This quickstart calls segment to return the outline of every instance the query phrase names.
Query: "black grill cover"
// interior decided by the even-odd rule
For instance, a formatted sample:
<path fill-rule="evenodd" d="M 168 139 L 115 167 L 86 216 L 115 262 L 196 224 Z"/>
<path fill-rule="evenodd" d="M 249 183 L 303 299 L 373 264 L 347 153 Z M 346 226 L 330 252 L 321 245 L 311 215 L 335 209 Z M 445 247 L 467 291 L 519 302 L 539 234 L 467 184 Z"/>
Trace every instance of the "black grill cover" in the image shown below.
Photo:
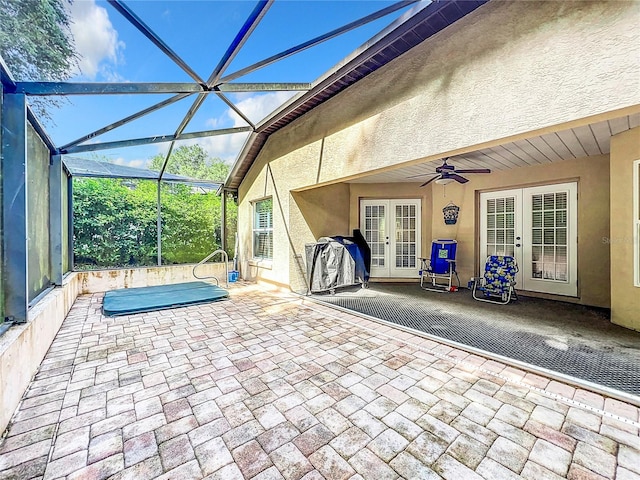
<path fill-rule="evenodd" d="M 305 245 L 305 249 L 307 269 L 307 279 L 310 292 L 315 293 L 334 289 L 339 287 L 360 284 L 366 285 L 369 279 L 370 257 L 370 250 L 359 230 L 354 230 L 354 237 L 321 237 L 317 243 Z"/>

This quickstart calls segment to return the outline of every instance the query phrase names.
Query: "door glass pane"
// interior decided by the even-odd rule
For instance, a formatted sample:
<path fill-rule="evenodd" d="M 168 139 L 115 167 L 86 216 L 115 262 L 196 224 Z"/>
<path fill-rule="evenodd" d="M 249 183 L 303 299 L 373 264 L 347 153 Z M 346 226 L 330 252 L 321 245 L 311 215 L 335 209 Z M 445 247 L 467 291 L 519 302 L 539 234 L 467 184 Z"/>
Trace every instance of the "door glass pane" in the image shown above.
<path fill-rule="evenodd" d="M 556 241 L 558 245 L 561 245 L 566 246 L 567 244 L 567 232 L 566 228 L 558 228 L 556 231 Z"/>
<path fill-rule="evenodd" d="M 565 264 L 556 264 L 556 280 L 567 281 L 567 265 Z"/>
<path fill-rule="evenodd" d="M 532 226 L 531 234 L 532 244 L 532 277 L 552 281 L 568 282 L 567 224 L 568 212 L 568 191 L 532 195 L 532 210 L 531 214 Z"/>
<path fill-rule="evenodd" d="M 568 263 L 567 260 L 567 247 L 563 246 L 557 246 L 556 249 L 556 261 L 559 263 Z"/>
<path fill-rule="evenodd" d="M 559 192 L 555 194 L 555 197 L 556 203 L 555 207 L 557 211 L 565 211 L 567 210 L 567 206 L 568 196 L 567 192 Z"/>
<path fill-rule="evenodd" d="M 555 233 L 554 229 L 544 229 L 544 244 L 547 245 L 551 245 L 555 243 Z"/>
<path fill-rule="evenodd" d="M 535 228 L 539 228 L 543 226 L 542 217 L 542 212 L 540 212 L 534 211 L 532 215 L 532 226 Z"/>
<path fill-rule="evenodd" d="M 544 204 L 543 209 L 546 211 L 553 210 L 554 208 L 554 203 L 555 195 L 551 193 L 550 194 L 546 194 L 544 195 L 543 206 Z"/>
<path fill-rule="evenodd" d="M 544 227 L 554 227 L 555 219 L 555 215 L 554 211 L 545 211 L 544 214 Z"/>
<path fill-rule="evenodd" d="M 532 211 L 535 211 L 534 212 L 543 210 L 542 199 L 542 195 L 533 195 L 532 198 Z"/>
<path fill-rule="evenodd" d="M 506 233 L 506 243 L 510 244 L 514 244 L 514 231 L 512 230 L 507 230 Z"/>
<path fill-rule="evenodd" d="M 364 221 L 365 229 L 363 233 L 371 249 L 371 265 L 374 267 L 384 267 L 385 263 L 384 257 L 385 253 L 385 243 L 386 239 L 385 228 L 385 209 L 383 205 L 367 205 L 365 208 L 365 217 Z"/>
<path fill-rule="evenodd" d="M 538 229 L 534 228 L 532 230 L 532 237 L 531 235 L 533 245 L 541 245 L 542 243 L 542 229 Z"/>
<path fill-rule="evenodd" d="M 541 260 L 542 260 L 542 247 L 538 246 L 532 246 L 532 260 L 535 262 Z"/>
<path fill-rule="evenodd" d="M 545 246 L 544 249 L 544 254 L 543 261 L 546 263 L 551 263 L 555 262 L 555 247 L 553 246 Z"/>
<path fill-rule="evenodd" d="M 515 197 L 507 197 L 505 203 L 505 211 L 508 212 L 515 212 Z"/>
<path fill-rule="evenodd" d="M 416 228 L 417 222 L 417 210 L 415 205 L 397 205 L 395 209 L 396 219 L 395 217 L 396 233 L 395 238 L 396 244 L 394 265 L 398 268 L 415 268 L 417 265 L 416 253 L 417 249 L 416 240 L 417 235 Z"/>
<path fill-rule="evenodd" d="M 511 229 L 515 228 L 515 217 L 514 213 L 507 213 L 505 216 L 505 227 Z"/>
<path fill-rule="evenodd" d="M 533 262 L 532 265 L 532 278 L 538 279 L 542 278 L 542 264 L 538 262 Z"/>
<path fill-rule="evenodd" d="M 486 219 L 486 223 L 487 255 L 515 255 L 515 238 L 516 234 L 515 229 L 515 197 L 506 197 L 486 200 L 486 206 L 487 210 Z"/>

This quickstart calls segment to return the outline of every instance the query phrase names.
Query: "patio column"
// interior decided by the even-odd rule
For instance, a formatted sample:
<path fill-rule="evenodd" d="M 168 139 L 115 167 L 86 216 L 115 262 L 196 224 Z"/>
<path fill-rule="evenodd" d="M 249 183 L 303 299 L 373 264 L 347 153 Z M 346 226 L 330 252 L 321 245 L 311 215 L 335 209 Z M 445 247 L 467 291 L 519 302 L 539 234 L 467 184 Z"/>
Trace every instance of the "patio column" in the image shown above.
<path fill-rule="evenodd" d="M 27 116 L 26 99 L 24 94 L 5 94 L 2 100 L 2 138 L 1 153 L 3 209 L 3 251 L 4 263 L 3 267 L 4 305 L 5 319 L 20 323 L 27 322 L 28 303 L 27 220 Z"/>

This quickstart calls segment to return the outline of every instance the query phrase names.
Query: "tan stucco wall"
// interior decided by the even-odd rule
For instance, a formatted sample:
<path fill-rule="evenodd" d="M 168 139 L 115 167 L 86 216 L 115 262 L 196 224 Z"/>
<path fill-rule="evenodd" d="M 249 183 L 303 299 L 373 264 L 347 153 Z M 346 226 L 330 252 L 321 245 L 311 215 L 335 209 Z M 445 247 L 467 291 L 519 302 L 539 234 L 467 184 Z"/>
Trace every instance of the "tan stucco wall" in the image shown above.
<path fill-rule="evenodd" d="M 445 187 L 433 184 L 421 189 L 417 184 L 351 184 L 351 228 L 356 228 L 359 221 L 359 200 L 367 198 L 422 198 L 422 253 L 428 257 L 432 238 L 456 239 L 459 243 L 457 267 L 461 282 L 464 287 L 471 276 L 478 275 L 479 263 L 478 251 L 479 233 L 478 227 L 479 211 L 478 195 L 482 191 L 496 190 L 577 180 L 579 189 L 578 210 L 578 236 L 580 240 L 578 255 L 579 299 L 570 301 L 607 308 L 610 304 L 609 289 L 609 246 L 605 239 L 609 237 L 609 161 L 607 155 L 586 158 L 507 171 L 495 172 L 490 175 L 467 175 L 470 182 L 463 185 L 453 183 Z M 450 201 L 460 207 L 458 222 L 454 225 L 445 225 L 442 210 Z M 599 259 L 595 265 L 593 259 Z"/>
<path fill-rule="evenodd" d="M 433 238 L 453 238 L 458 240 L 458 271 L 464 286 L 472 275 L 478 274 L 479 264 L 478 253 L 479 233 L 477 229 L 479 213 L 478 194 L 482 191 L 497 190 L 571 181 L 578 181 L 578 303 L 606 308 L 610 305 L 608 268 L 609 264 L 609 245 L 603 240 L 609 236 L 609 160 L 607 154 L 591 157 L 503 171 L 495 171 L 489 175 L 467 175 L 469 182 L 463 185 L 451 184 L 445 187 L 446 196 L 443 196 L 443 186 L 433 184 L 433 212 L 431 216 Z M 444 225 L 442 209 L 450 200 L 460 207 L 457 225 Z"/>
<path fill-rule="evenodd" d="M 291 200 L 289 192 L 344 181 L 367 172 L 441 157 L 446 153 L 473 151 L 480 145 L 497 144 L 518 135 L 587 123 L 592 119 L 615 118 L 614 110 L 640 105 L 640 79 L 637 68 L 640 51 L 640 2 L 509 2 L 490 2 L 462 20 L 303 116 L 270 137 L 239 189 L 239 233 L 241 244 L 242 273 L 247 278 L 259 278 L 285 284 L 294 282 L 304 243 L 316 240 L 305 215 Z M 274 260 L 268 265 L 251 265 L 251 202 L 272 194 L 274 198 Z M 521 184 L 518 173 L 509 173 L 504 180 Z M 580 173 L 549 170 L 565 177 L 577 177 Z M 594 294 L 598 304 L 608 304 L 605 294 Z M 471 226 L 460 225 L 460 234 L 469 236 Z M 342 204 L 335 199 L 335 212 L 341 212 Z M 438 236 L 442 232 L 434 231 L 423 238 Z M 472 254 L 463 251 L 463 256 L 473 258 Z M 465 197 L 465 206 L 470 202 L 472 197 Z"/>
<path fill-rule="evenodd" d="M 634 161 L 640 159 L 640 126 L 613 137 L 611 141 L 611 159 L 610 168 L 611 182 L 610 247 L 612 251 L 611 268 L 611 318 L 612 322 L 640 331 L 640 287 L 634 287 L 633 270 L 633 215 L 632 204 L 633 200 L 632 167 Z"/>
<path fill-rule="evenodd" d="M 307 184 L 329 181 L 396 164 L 427 158 L 535 130 L 639 104 L 640 100 L 640 77 L 637 70 L 640 53 L 640 2 L 517 2 L 490 2 L 459 22 L 405 54 L 271 137 L 263 153 L 263 158 L 276 158 L 325 138 L 322 153 L 306 166 L 310 174 L 304 179 Z"/>

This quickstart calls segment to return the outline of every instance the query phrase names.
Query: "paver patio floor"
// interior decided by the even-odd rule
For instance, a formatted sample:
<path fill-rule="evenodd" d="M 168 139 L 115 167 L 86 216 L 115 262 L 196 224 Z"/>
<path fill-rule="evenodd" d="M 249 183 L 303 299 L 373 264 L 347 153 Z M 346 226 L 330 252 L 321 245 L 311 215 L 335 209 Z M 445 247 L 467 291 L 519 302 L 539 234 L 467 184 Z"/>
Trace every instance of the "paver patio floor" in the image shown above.
<path fill-rule="evenodd" d="M 108 319 L 100 314 L 101 295 L 78 297 L 17 411 L 0 448 L 0 478 L 91 479 L 199 478 L 222 479 L 416 479 L 420 478 L 475 479 L 640 479 L 639 408 L 526 372 L 321 305 L 307 305 L 298 297 L 255 285 L 235 285 L 229 301 Z"/>

